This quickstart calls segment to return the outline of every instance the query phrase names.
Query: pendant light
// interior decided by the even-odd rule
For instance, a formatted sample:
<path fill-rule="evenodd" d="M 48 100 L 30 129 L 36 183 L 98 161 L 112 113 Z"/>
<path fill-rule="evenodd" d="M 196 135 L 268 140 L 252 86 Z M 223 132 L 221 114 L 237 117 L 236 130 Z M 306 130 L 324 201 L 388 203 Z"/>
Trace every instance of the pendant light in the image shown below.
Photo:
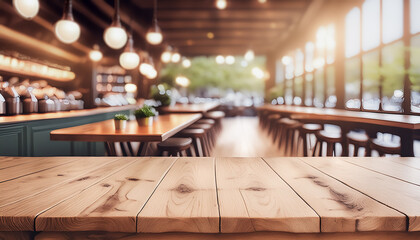
<path fill-rule="evenodd" d="M 180 62 L 181 58 L 181 56 L 179 52 L 175 49 L 172 53 L 171 60 L 172 63 L 176 63 Z"/>
<path fill-rule="evenodd" d="M 124 69 L 131 70 L 135 68 L 139 65 L 140 59 L 139 55 L 134 51 L 134 49 L 133 44 L 134 46 L 132 34 L 129 34 L 128 39 L 128 41 L 125 49 L 123 53 L 120 55 L 119 60 L 120 65 L 121 65 Z"/>
<path fill-rule="evenodd" d="M 157 77 L 157 72 L 155 68 L 154 67 L 153 60 L 150 56 L 146 58 L 145 57 L 142 63 L 140 65 L 139 70 L 141 74 L 145 76 L 149 79 L 153 79 Z"/>
<path fill-rule="evenodd" d="M 161 55 L 161 61 L 164 63 L 169 63 L 171 61 L 172 55 L 172 48 L 169 46 L 168 45 L 166 49 Z"/>
<path fill-rule="evenodd" d="M 13 0 L 13 5 L 16 10 L 20 16 L 21 15 L 24 18 L 28 20 L 29 20 L 33 18 L 38 14 L 39 10 L 39 0 Z"/>
<path fill-rule="evenodd" d="M 157 23 L 157 0 L 154 0 L 154 8 L 153 19 L 153 23 L 151 27 L 148 31 L 146 35 L 147 42 L 153 45 L 158 45 L 162 42 L 163 38 L 161 31 Z"/>
<path fill-rule="evenodd" d="M 110 27 L 107 28 L 104 33 L 104 40 L 106 44 L 110 47 L 114 49 L 121 49 L 127 42 L 128 37 L 126 32 L 122 27 L 120 20 L 119 7 L 119 0 L 114 0 L 114 8 L 115 12 L 114 14 L 113 21 Z"/>
<path fill-rule="evenodd" d="M 216 7 L 221 10 L 225 9 L 227 6 L 227 0 L 216 0 Z"/>
<path fill-rule="evenodd" d="M 94 62 L 99 62 L 103 57 L 103 55 L 99 48 L 99 47 L 96 43 L 93 48 L 94 49 L 89 52 L 89 58 Z"/>
<path fill-rule="evenodd" d="M 244 55 L 246 61 L 250 61 L 254 60 L 255 55 L 253 49 L 252 51 L 251 49 L 247 51 L 245 55 L 245 57 Z"/>
<path fill-rule="evenodd" d="M 75 42 L 79 38 L 80 34 L 80 27 L 74 20 L 72 10 L 72 0 L 66 0 L 65 3 L 62 19 L 55 23 L 55 34 L 58 39 L 62 42 L 68 44 Z"/>

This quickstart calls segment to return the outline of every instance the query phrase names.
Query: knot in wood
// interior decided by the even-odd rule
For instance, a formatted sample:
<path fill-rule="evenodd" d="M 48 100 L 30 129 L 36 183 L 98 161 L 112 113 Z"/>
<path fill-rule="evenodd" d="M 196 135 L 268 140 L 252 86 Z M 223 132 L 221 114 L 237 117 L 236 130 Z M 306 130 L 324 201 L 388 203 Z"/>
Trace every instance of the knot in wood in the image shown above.
<path fill-rule="evenodd" d="M 252 191 L 265 191 L 266 189 L 267 188 L 259 187 L 248 187 L 250 188 L 246 188 L 245 190 Z"/>
<path fill-rule="evenodd" d="M 175 190 L 180 193 L 184 194 L 185 193 L 190 193 L 194 191 L 193 189 L 184 184 L 180 184 Z"/>

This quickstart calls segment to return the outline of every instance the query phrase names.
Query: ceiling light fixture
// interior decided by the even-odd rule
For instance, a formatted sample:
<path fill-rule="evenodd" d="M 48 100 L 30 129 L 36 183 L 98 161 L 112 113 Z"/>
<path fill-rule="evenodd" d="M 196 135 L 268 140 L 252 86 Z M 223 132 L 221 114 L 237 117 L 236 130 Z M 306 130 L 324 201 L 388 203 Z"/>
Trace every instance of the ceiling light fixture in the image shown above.
<path fill-rule="evenodd" d="M 235 63 L 235 57 L 234 57 L 230 55 L 226 57 L 225 60 L 226 64 L 231 65 Z"/>
<path fill-rule="evenodd" d="M 245 57 L 244 55 L 246 61 L 250 61 L 254 60 L 255 55 L 253 50 L 249 49 L 251 50 L 249 50 L 245 53 Z"/>
<path fill-rule="evenodd" d="M 72 0 L 66 0 L 65 3 L 62 19 L 55 23 L 55 34 L 58 39 L 62 42 L 68 44 L 72 43 L 76 41 L 77 41 L 80 36 L 80 27 L 74 20 L 72 10 Z"/>
<path fill-rule="evenodd" d="M 216 7 L 221 10 L 225 9 L 227 6 L 227 0 L 216 0 Z"/>
<path fill-rule="evenodd" d="M 219 64 L 224 64 L 225 63 L 225 59 L 224 56 L 220 55 L 218 55 L 215 59 L 216 63 Z"/>
<path fill-rule="evenodd" d="M 179 52 L 175 50 L 172 54 L 171 58 L 171 62 L 176 63 L 177 63 L 181 60 L 181 56 Z"/>
<path fill-rule="evenodd" d="M 169 63 L 171 61 L 172 55 L 172 48 L 169 46 L 168 45 L 166 49 L 161 55 L 161 61 L 164 63 Z"/>
<path fill-rule="evenodd" d="M 124 69 L 131 70 L 135 68 L 139 65 L 140 59 L 139 55 L 134 51 L 134 43 L 133 38 L 131 34 L 129 34 L 128 38 L 128 42 L 124 51 L 120 56 L 119 58 L 119 62 L 120 64 Z"/>
<path fill-rule="evenodd" d="M 147 42 L 153 45 L 158 45 L 162 42 L 163 38 L 162 34 L 157 22 L 157 0 L 154 0 L 154 4 L 153 21 L 151 28 L 148 31 L 146 35 Z"/>
<path fill-rule="evenodd" d="M 128 38 L 126 32 L 122 27 L 120 19 L 119 8 L 119 0 L 114 0 L 114 8 L 115 12 L 114 14 L 113 21 L 110 27 L 107 28 L 104 33 L 104 40 L 106 44 L 110 47 L 114 49 L 121 49 L 126 43 Z"/>
<path fill-rule="evenodd" d="M 187 58 L 185 58 L 182 62 L 183 67 L 185 68 L 189 68 L 191 65 L 191 61 Z"/>
<path fill-rule="evenodd" d="M 93 47 L 93 51 L 92 49 L 89 54 L 89 58 L 94 62 L 99 62 L 103 57 L 103 55 L 99 48 L 99 47 L 96 43 Z"/>
<path fill-rule="evenodd" d="M 33 18 L 38 14 L 39 10 L 39 0 L 13 0 L 13 5 L 18 13 L 20 15 L 24 18 L 28 20 L 32 19 Z"/>

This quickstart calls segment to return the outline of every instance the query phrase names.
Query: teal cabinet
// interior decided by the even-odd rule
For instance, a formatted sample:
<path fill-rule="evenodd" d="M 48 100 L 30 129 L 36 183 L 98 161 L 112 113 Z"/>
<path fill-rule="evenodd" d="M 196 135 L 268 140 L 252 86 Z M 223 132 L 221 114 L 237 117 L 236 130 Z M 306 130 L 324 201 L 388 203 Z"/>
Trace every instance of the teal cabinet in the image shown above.
<path fill-rule="evenodd" d="M 75 117 L 24 122 L 11 124 L 0 124 L 0 156 L 105 156 L 105 148 L 103 142 L 87 142 L 53 141 L 50 140 L 50 131 L 57 129 L 70 127 L 111 119 L 117 113 L 129 114 L 128 110 L 124 111 L 120 111 L 104 113 L 94 115 L 79 117 Z"/>

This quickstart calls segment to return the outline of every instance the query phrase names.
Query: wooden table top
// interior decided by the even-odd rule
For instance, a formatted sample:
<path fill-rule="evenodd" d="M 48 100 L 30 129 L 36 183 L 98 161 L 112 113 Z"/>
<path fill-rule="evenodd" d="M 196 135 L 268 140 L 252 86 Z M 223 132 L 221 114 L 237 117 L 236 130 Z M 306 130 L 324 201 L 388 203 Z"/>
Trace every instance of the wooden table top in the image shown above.
<path fill-rule="evenodd" d="M 382 113 L 364 112 L 344 110 L 338 109 L 322 108 L 308 107 L 285 105 L 273 105 L 267 104 L 257 108 L 257 109 L 262 110 L 267 110 L 280 113 L 296 114 L 305 116 L 305 115 L 313 119 L 319 120 L 344 121 L 360 123 L 367 123 L 381 125 L 385 126 L 412 129 L 420 129 L 420 116 L 410 115 L 396 114 Z"/>
<path fill-rule="evenodd" d="M 173 106 L 163 107 L 159 110 L 165 113 L 205 113 L 216 108 L 221 104 L 217 102 L 208 102 L 210 103 L 190 104 L 177 104 Z"/>
<path fill-rule="evenodd" d="M 154 233 L 173 232 L 196 233 L 244 233 L 260 231 L 270 232 L 310 233 L 329 232 L 405 232 L 420 231 L 420 158 L 202 158 L 179 158 L 161 157 L 133 158 L 89 157 L 56 157 L 44 158 L 0 157 L 0 231 L 93 231 Z"/>
<path fill-rule="evenodd" d="M 165 140 L 182 130 L 201 118 L 202 114 L 170 114 L 166 115 L 162 115 L 155 118 L 152 126 L 139 126 L 136 120 L 128 121 L 126 129 L 122 130 L 115 130 L 114 121 L 113 119 L 100 122 L 73 127 L 55 130 L 50 133 L 51 140 L 71 141 L 104 142 L 119 142 L 136 141 L 141 142 L 158 141 L 160 142 Z"/>
<path fill-rule="evenodd" d="M 9 124 L 22 122 L 35 121 L 45 120 L 52 119 L 58 119 L 76 117 L 80 117 L 112 112 L 115 112 L 128 110 L 132 110 L 139 106 L 136 105 L 128 105 L 124 106 L 108 107 L 103 107 L 91 109 L 76 110 L 56 112 L 46 113 L 37 113 L 24 115 L 6 116 L 0 116 L 0 124 Z"/>

